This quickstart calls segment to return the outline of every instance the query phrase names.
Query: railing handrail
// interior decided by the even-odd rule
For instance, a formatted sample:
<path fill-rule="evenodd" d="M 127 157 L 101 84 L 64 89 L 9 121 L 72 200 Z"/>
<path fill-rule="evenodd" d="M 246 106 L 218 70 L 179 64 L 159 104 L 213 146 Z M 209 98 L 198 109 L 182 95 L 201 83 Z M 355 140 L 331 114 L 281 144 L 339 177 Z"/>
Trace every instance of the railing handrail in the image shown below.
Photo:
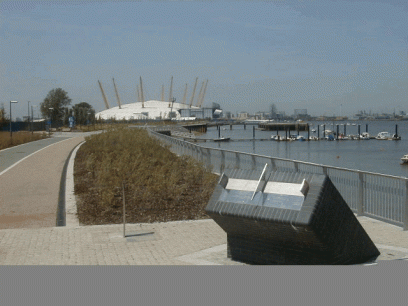
<path fill-rule="evenodd" d="M 246 156 L 251 157 L 251 168 L 256 169 L 259 165 L 259 159 L 270 161 L 274 169 L 288 169 L 286 163 L 290 165 L 289 168 L 294 167 L 294 172 L 315 173 L 321 173 L 329 176 L 345 199 L 348 199 L 350 208 L 359 215 L 364 215 L 381 220 L 388 223 L 400 226 L 405 230 L 408 230 L 408 178 L 360 170 L 356 170 L 307 162 L 238 151 L 207 147 L 181 139 L 176 138 L 159 133 L 148 128 L 148 132 L 174 147 L 173 150 L 179 154 L 184 154 L 189 155 L 198 160 L 204 161 L 207 166 L 214 167 L 218 170 L 212 169 L 214 173 L 223 172 L 225 168 L 233 166 L 237 169 L 246 169 L 248 163 L 242 164 L 240 156 Z M 299 169 L 299 165 L 317 168 L 318 172 L 313 169 Z M 281 161 L 284 165 L 276 165 L 275 161 Z"/>
<path fill-rule="evenodd" d="M 283 158 L 257 154 L 245 152 L 222 149 L 202 146 L 183 139 L 176 139 L 182 141 L 194 146 L 204 148 L 208 148 L 217 151 L 222 151 L 232 153 L 237 153 L 250 156 L 254 156 L 264 158 L 272 158 L 276 160 L 288 162 L 294 162 L 312 166 L 323 167 L 330 169 L 340 170 L 349 172 L 366 174 L 379 176 L 397 179 L 404 180 L 404 181 L 408 180 L 408 177 L 397 176 L 372 172 L 361 170 L 351 169 L 333 166 L 308 162 L 304 161 L 288 159 Z M 176 138 L 155 132 L 152 129 L 151 132 L 157 134 L 161 137 L 168 138 L 172 140 Z"/>

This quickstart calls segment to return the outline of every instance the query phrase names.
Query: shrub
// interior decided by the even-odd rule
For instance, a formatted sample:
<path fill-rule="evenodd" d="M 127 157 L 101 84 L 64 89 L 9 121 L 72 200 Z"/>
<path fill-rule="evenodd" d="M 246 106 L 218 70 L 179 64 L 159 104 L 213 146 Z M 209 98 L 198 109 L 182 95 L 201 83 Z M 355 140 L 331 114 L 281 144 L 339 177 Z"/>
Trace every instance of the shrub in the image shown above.
<path fill-rule="evenodd" d="M 82 224 L 97 224 L 122 223 L 122 197 L 116 197 L 122 195 L 122 182 L 125 181 L 126 215 L 127 222 L 135 223 L 144 222 L 151 222 L 207 218 L 204 209 L 216 185 L 217 176 L 206 170 L 203 165 L 191 158 L 185 156 L 179 157 L 171 152 L 157 140 L 150 138 L 145 130 L 139 129 L 118 128 L 96 135 L 86 137 L 86 143 L 78 150 L 75 163 L 75 193 L 79 196 L 78 207 L 78 218 Z"/>
<path fill-rule="evenodd" d="M 0 132 L 0 150 L 10 147 L 15 146 L 29 142 L 47 138 L 48 136 L 45 132 L 37 133 L 38 132 L 33 133 L 24 131 L 21 132 L 13 132 L 12 137 L 10 137 L 10 133 L 8 132 Z"/>

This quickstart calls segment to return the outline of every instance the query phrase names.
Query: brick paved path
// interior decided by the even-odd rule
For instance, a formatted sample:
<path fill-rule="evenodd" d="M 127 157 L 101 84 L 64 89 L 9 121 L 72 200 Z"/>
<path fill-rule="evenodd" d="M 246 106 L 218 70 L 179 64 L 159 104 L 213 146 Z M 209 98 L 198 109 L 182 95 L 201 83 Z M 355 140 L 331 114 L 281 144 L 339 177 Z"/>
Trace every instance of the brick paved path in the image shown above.
<path fill-rule="evenodd" d="M 83 136 L 63 140 L 48 147 L 28 157 L 4 173 L 0 175 L 0 229 L 9 228 L 31 228 L 52 227 L 56 225 L 56 215 L 62 170 L 69 154 L 76 145 L 85 139 Z"/>

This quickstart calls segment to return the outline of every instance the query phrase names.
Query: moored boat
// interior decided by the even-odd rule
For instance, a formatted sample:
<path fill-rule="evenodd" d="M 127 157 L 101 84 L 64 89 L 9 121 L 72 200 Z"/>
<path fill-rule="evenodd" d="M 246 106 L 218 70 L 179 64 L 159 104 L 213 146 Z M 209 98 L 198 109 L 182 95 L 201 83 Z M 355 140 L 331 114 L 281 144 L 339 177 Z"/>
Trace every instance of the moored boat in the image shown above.
<path fill-rule="evenodd" d="M 401 158 L 401 161 L 404 163 L 408 163 L 408 154 L 407 154 L 405 155 Z"/>
<path fill-rule="evenodd" d="M 386 140 L 391 139 L 391 136 L 389 132 L 380 132 L 376 137 L 377 140 Z"/>
<path fill-rule="evenodd" d="M 370 138 L 370 137 L 369 133 L 365 132 L 364 132 L 360 135 L 360 139 L 365 140 L 369 140 Z"/>
<path fill-rule="evenodd" d="M 220 137 L 222 138 L 215 139 L 212 141 L 217 142 L 223 142 L 230 141 L 230 138 Z"/>

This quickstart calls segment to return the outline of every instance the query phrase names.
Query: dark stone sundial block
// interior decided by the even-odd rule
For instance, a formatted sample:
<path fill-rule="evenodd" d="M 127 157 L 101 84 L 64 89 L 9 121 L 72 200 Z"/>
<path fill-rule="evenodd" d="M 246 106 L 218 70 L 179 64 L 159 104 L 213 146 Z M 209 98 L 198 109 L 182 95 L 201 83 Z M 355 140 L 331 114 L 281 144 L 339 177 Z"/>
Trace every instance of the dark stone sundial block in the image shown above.
<path fill-rule="evenodd" d="M 217 186 L 206 208 L 207 214 L 227 233 L 228 255 L 231 259 L 252 264 L 314 265 L 357 264 L 364 263 L 376 259 L 380 253 L 355 216 L 329 178 L 323 175 L 282 172 L 273 171 L 266 180 L 264 190 L 256 192 L 249 191 L 259 178 L 259 172 L 240 170 L 227 170 L 225 175 Z M 293 194 L 286 192 L 285 188 L 300 185 L 304 179 L 308 184 L 308 191 L 304 194 Z M 244 190 L 229 189 L 232 181 L 238 182 L 237 186 L 242 186 Z M 276 184 L 279 192 L 269 190 Z"/>

